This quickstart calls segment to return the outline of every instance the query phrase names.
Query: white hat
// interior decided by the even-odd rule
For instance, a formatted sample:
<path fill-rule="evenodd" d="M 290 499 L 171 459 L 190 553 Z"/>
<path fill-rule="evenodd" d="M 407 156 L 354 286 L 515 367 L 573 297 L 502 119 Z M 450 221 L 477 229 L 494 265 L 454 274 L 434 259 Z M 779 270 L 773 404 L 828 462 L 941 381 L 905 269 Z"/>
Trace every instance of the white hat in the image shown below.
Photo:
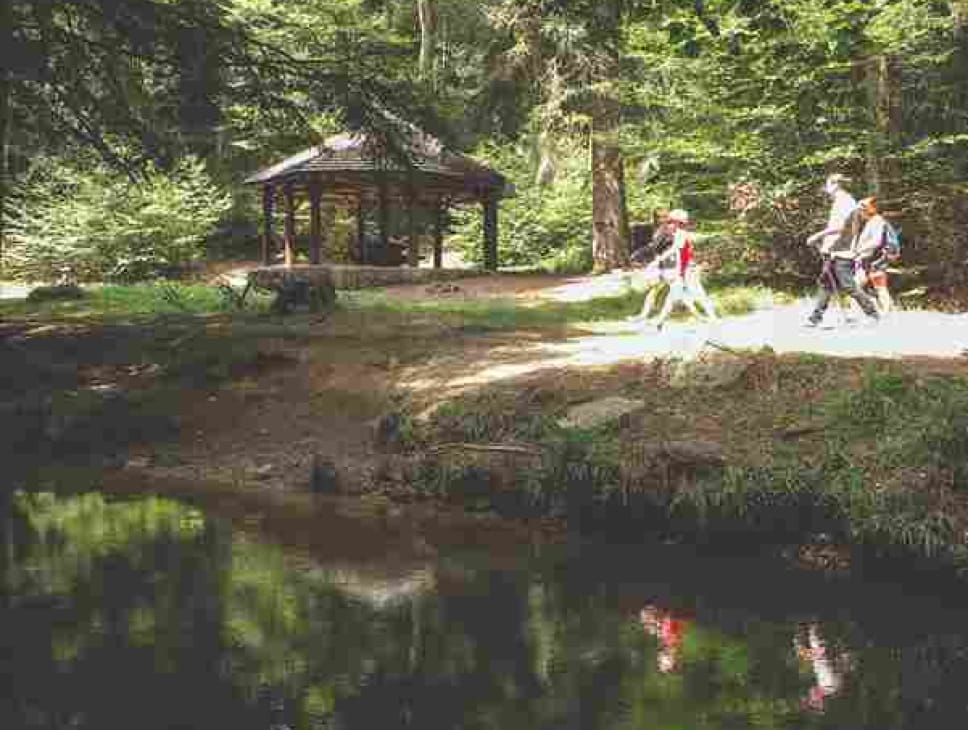
<path fill-rule="evenodd" d="M 667 219 L 670 221 L 685 223 L 689 223 L 689 216 L 688 212 L 682 209 L 674 209 L 668 214 Z"/>

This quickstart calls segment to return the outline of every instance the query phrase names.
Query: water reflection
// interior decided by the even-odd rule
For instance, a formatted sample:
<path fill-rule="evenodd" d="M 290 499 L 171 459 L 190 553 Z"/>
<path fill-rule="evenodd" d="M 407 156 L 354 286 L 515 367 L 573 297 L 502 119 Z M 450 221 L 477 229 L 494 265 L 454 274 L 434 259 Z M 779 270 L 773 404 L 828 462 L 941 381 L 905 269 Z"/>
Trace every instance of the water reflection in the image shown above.
<path fill-rule="evenodd" d="M 906 616 L 935 632 L 900 634 L 907 622 L 884 629 L 872 618 L 803 618 L 803 606 L 779 603 L 768 617 L 762 610 L 771 589 L 756 594 L 756 566 L 748 565 L 749 584 L 736 581 L 721 593 L 691 589 L 690 580 L 712 587 L 724 571 L 703 572 L 706 558 L 683 565 L 653 546 L 651 566 L 564 553 L 531 556 L 517 569 L 492 567 L 485 556 L 446 555 L 432 563 L 360 563 L 281 548 L 181 503 L 151 498 L 115 502 L 93 494 L 67 498 L 23 494 L 0 499 L 0 728 L 295 728 L 591 728 L 919 728 L 964 726 L 968 641 L 934 612 Z M 832 599 L 845 600 L 844 588 L 830 587 Z"/>
<path fill-rule="evenodd" d="M 659 647 L 657 658 L 657 667 L 660 672 L 665 673 L 675 672 L 680 669 L 681 649 L 684 635 L 691 621 L 683 615 L 678 615 L 674 612 L 648 604 L 640 611 L 640 621 L 646 633 L 658 639 Z"/>
<path fill-rule="evenodd" d="M 845 675 L 851 670 L 851 658 L 850 653 L 831 644 L 824 639 L 822 626 L 816 622 L 802 623 L 797 628 L 794 645 L 798 658 L 808 666 L 813 675 L 813 683 L 801 701 L 801 707 L 820 713 L 824 712 L 829 699 L 841 693 L 844 687 Z"/>

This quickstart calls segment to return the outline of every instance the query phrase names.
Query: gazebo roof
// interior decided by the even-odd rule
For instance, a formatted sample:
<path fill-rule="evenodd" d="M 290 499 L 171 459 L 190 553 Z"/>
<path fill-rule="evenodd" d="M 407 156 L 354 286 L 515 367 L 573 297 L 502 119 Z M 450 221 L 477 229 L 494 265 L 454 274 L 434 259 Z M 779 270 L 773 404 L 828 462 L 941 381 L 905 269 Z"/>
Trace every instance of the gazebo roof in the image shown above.
<path fill-rule="evenodd" d="M 419 189 L 429 189 L 459 199 L 473 199 L 489 196 L 505 197 L 513 194 L 513 188 L 503 175 L 467 156 L 447 150 L 439 140 L 413 127 L 409 126 L 402 142 L 410 166 L 382 153 L 367 135 L 345 133 L 331 136 L 320 145 L 312 147 L 258 172 L 246 179 L 245 184 L 287 184 L 305 185 L 311 182 L 330 183 L 339 188 L 371 189 L 381 183 L 414 185 Z"/>

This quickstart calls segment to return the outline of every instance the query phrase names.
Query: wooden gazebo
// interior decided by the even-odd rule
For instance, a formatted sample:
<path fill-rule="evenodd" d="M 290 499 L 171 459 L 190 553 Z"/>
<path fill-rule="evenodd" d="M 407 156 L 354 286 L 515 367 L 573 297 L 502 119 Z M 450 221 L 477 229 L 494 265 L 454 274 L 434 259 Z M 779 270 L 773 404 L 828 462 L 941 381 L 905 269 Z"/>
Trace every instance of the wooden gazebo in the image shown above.
<path fill-rule="evenodd" d="M 340 134 L 249 177 L 245 183 L 261 186 L 264 217 L 262 252 L 263 265 L 269 265 L 272 252 L 274 210 L 281 205 L 284 217 L 284 260 L 287 267 L 293 264 L 296 246 L 296 210 L 298 198 L 308 199 L 310 208 L 309 264 L 322 264 L 323 238 L 321 208 L 324 200 L 356 210 L 358 248 L 351 253 L 355 264 L 375 264 L 375 256 L 366 244 L 365 217 L 367 210 L 376 211 L 379 224 L 379 241 L 384 253 L 389 249 L 389 223 L 391 206 L 409 212 L 407 260 L 412 267 L 419 263 L 414 212 L 421 209 L 433 212 L 434 247 L 433 262 L 435 269 L 442 266 L 444 212 L 452 205 L 481 204 L 483 212 L 483 248 L 485 268 L 492 270 L 498 267 L 498 203 L 512 188 L 502 175 L 469 157 L 448 151 L 432 136 L 410 127 L 399 144 L 406 156 L 385 154 L 365 134 Z"/>

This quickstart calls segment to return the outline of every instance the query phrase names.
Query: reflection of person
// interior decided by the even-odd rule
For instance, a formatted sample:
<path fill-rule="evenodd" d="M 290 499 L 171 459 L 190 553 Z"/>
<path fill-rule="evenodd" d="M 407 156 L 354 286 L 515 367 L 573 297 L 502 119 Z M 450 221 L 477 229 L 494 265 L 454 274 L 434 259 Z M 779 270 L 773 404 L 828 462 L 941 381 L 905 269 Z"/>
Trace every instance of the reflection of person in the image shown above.
<path fill-rule="evenodd" d="M 825 710 L 827 700 L 841 692 L 844 684 L 844 676 L 849 666 L 849 655 L 837 652 L 823 640 L 820 634 L 820 626 L 816 623 L 799 625 L 794 642 L 798 658 L 810 665 L 814 675 L 814 682 L 801 702 L 802 707 L 819 713 Z"/>
<path fill-rule="evenodd" d="M 681 665 L 681 648 L 684 635 L 690 621 L 658 607 L 649 604 L 640 611 L 640 622 L 647 633 L 658 638 L 659 642 L 659 650 L 657 658 L 657 665 L 660 672 L 667 673 L 677 672 Z"/>

